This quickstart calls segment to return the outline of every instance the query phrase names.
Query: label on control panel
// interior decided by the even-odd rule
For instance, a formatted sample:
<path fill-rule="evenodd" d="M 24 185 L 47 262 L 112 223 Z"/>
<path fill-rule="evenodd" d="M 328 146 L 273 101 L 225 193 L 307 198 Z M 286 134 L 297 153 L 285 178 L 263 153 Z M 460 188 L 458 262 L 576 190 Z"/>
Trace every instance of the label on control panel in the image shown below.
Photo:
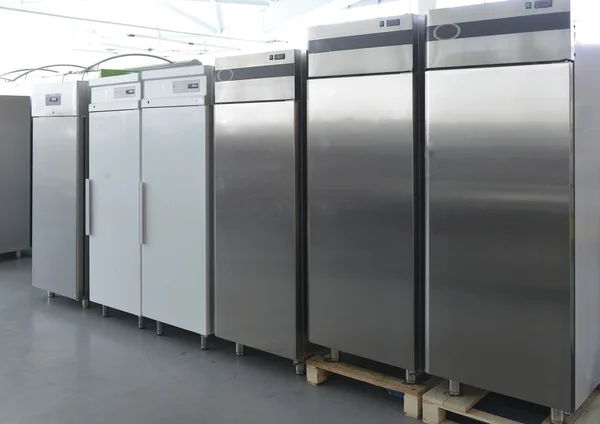
<path fill-rule="evenodd" d="M 45 97 L 45 105 L 48 106 L 60 106 L 61 104 L 61 94 L 56 93 L 58 94 L 47 94 Z"/>
<path fill-rule="evenodd" d="M 200 92 L 200 81 L 196 80 L 191 80 L 189 81 L 179 81 L 173 82 L 173 93 Z"/>
<path fill-rule="evenodd" d="M 118 87 L 114 89 L 114 98 L 117 99 L 133 97 L 137 94 L 136 93 L 135 87 L 130 86 L 128 87 Z"/>
<path fill-rule="evenodd" d="M 395 19 L 381 20 L 379 24 L 379 25 L 381 28 L 388 27 L 393 27 L 400 26 L 401 24 L 401 20 L 398 18 Z"/>

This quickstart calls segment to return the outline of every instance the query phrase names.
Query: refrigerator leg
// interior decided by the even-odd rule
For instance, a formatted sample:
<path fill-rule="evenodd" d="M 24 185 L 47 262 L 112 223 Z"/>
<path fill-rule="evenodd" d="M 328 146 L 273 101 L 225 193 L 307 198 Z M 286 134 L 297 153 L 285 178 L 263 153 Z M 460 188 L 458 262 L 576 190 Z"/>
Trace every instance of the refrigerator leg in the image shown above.
<path fill-rule="evenodd" d="M 102 316 L 104 317 L 108 317 L 109 315 L 109 308 L 107 306 L 103 305 L 102 308 Z"/>
<path fill-rule="evenodd" d="M 565 416 L 564 412 L 556 409 L 551 409 L 551 420 L 552 424 L 563 424 L 564 422 Z"/>
<path fill-rule="evenodd" d="M 162 336 L 163 334 L 163 326 L 162 322 L 157 321 L 156 323 L 157 327 L 157 334 L 158 336 Z"/>
<path fill-rule="evenodd" d="M 22 255 L 22 251 L 21 250 L 17 250 L 15 253 L 17 259 L 21 259 Z"/>
<path fill-rule="evenodd" d="M 408 370 L 404 371 L 406 372 L 406 376 L 405 379 L 408 384 L 416 384 L 416 374 L 414 371 L 406 369 Z"/>
<path fill-rule="evenodd" d="M 89 309 L 90 305 L 89 304 L 89 299 L 84 298 L 83 300 L 82 298 L 82 308 L 85 309 Z"/>
<path fill-rule="evenodd" d="M 55 293 L 50 291 L 47 292 L 47 297 L 49 298 L 53 298 L 55 297 Z"/>
<path fill-rule="evenodd" d="M 330 358 L 331 356 L 331 362 L 339 362 L 340 360 L 340 351 L 336 349 L 331 349 Z"/>
<path fill-rule="evenodd" d="M 142 316 L 138 316 L 138 329 L 144 329 L 144 317 Z"/>
<path fill-rule="evenodd" d="M 244 356 L 244 345 L 237 343 L 236 344 L 236 355 L 239 356 Z"/>
<path fill-rule="evenodd" d="M 206 336 L 202 335 L 201 336 L 201 350 L 207 350 L 208 348 L 208 341 Z"/>
<path fill-rule="evenodd" d="M 458 381 L 450 380 L 449 383 L 449 391 L 451 396 L 460 396 L 460 384 Z"/>
<path fill-rule="evenodd" d="M 306 366 L 305 362 L 301 361 L 295 361 L 295 367 L 296 375 L 297 375 L 301 376 L 306 375 Z"/>

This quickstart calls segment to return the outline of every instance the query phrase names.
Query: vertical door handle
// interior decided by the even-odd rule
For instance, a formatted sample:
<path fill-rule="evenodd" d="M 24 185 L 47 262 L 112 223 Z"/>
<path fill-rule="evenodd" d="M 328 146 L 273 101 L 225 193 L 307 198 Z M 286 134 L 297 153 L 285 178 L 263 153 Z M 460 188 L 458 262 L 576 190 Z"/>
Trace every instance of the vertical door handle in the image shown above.
<path fill-rule="evenodd" d="M 139 188 L 139 209 L 140 213 L 139 222 L 139 244 L 145 244 L 145 183 L 140 181 Z"/>
<path fill-rule="evenodd" d="M 91 180 L 86 178 L 85 183 L 85 236 L 91 236 Z"/>

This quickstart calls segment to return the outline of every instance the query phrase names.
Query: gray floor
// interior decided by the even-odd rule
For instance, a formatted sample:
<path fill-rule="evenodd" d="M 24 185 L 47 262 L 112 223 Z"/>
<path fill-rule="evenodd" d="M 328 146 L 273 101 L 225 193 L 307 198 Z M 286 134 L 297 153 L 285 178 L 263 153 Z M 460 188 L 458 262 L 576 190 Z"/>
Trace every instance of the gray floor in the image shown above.
<path fill-rule="evenodd" d="M 303 377 L 297 377 L 290 361 L 249 349 L 246 357 L 236 358 L 233 344 L 211 338 L 209 351 L 200 351 L 199 336 L 169 327 L 165 327 L 165 337 L 156 337 L 152 321 L 146 330 L 137 330 L 137 317 L 117 313 L 109 318 L 102 318 L 100 308 L 94 304 L 90 310 L 83 310 L 72 300 L 61 298 L 47 299 L 45 292 L 31 287 L 31 259 L 9 260 L 0 258 L 0 423 L 5 424 L 75 424 L 87 423 L 149 424 L 224 423 L 233 422 L 246 424 L 367 423 L 415 423 L 420 422 L 404 417 L 402 401 L 377 388 L 336 376 L 319 388 L 308 385 Z"/>

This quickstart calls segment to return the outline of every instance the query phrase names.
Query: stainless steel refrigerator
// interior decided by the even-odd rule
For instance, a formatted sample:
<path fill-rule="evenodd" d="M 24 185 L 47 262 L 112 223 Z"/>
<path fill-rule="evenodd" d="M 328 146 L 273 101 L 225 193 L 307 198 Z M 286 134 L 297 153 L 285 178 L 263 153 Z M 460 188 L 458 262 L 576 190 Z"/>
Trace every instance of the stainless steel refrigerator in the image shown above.
<path fill-rule="evenodd" d="M 83 81 L 40 84 L 33 86 L 31 94 L 33 122 L 32 187 L 32 285 L 47 291 L 50 298 L 56 294 L 82 301 L 84 307 L 88 307 L 86 265 L 86 238 L 84 230 L 84 183 L 86 176 L 86 161 L 87 137 L 86 122 L 88 113 L 89 95 L 88 83 Z"/>
<path fill-rule="evenodd" d="M 458 392 L 460 382 L 553 408 L 553 420 L 560 423 L 563 412 L 575 411 L 600 382 L 600 260 L 600 189 L 599 144 L 600 88 L 597 75 L 600 63 L 600 48 L 594 2 L 559 0 L 526 1 L 522 0 L 431 11 L 428 17 L 426 92 L 427 116 L 429 266 L 428 279 L 427 372 L 452 380 L 453 391 Z"/>
<path fill-rule="evenodd" d="M 0 196 L 2 203 L 0 210 L 0 253 L 15 252 L 17 257 L 21 256 L 22 251 L 30 248 L 31 244 L 31 102 L 29 96 L 0 96 Z"/>
<path fill-rule="evenodd" d="M 89 274 L 90 300 L 103 306 L 103 315 L 108 316 L 109 307 L 139 316 L 139 327 L 143 327 L 141 303 L 141 239 L 140 235 L 141 145 L 141 101 L 142 91 L 140 74 L 135 73 L 126 75 L 90 80 L 91 98 L 89 121 L 89 177 L 86 181 L 86 232 L 89 237 Z"/>
<path fill-rule="evenodd" d="M 423 72 L 424 16 L 409 15 L 316 27 L 309 29 L 308 132 L 308 232 L 309 341 L 332 349 L 332 359 L 337 359 L 339 351 L 345 352 L 406 369 L 408 381 L 414 381 L 415 373 L 423 367 L 423 218 L 423 120 Z"/>
<path fill-rule="evenodd" d="M 288 50 L 216 59 L 215 153 L 214 164 L 215 210 L 215 335 L 236 342 L 238 355 L 242 355 L 244 345 L 294 360 L 298 374 L 304 372 L 305 331 L 304 222 L 303 204 L 304 108 L 304 58 L 300 51 Z"/>
<path fill-rule="evenodd" d="M 192 66 L 142 71 L 144 90 L 142 101 L 141 234 L 142 254 L 142 311 L 144 316 L 157 321 L 157 333 L 162 335 L 163 323 L 172 325 L 200 334 L 202 338 L 202 348 L 206 348 L 206 337 L 212 333 L 211 216 L 211 170 L 213 87 L 213 68 L 209 66 Z"/>

